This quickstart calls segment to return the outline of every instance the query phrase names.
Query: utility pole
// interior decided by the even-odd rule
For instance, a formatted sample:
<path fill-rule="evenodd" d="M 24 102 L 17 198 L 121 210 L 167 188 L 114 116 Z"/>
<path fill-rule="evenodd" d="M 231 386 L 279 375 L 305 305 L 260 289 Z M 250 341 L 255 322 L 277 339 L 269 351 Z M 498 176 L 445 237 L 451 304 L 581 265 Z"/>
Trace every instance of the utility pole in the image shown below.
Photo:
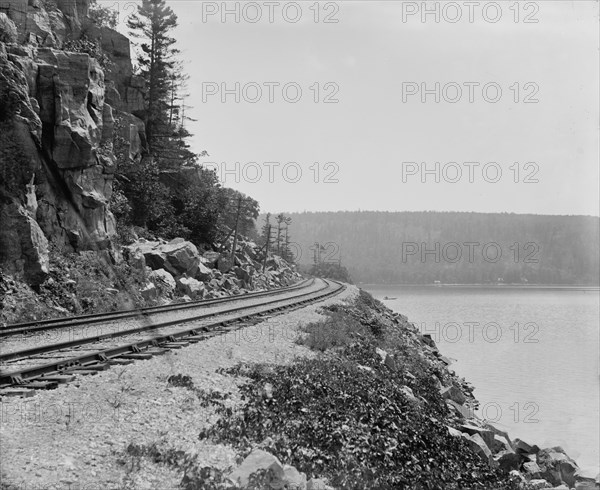
<path fill-rule="evenodd" d="M 232 266 L 236 265 L 235 264 L 235 254 L 237 246 L 238 229 L 240 213 L 241 213 L 242 198 L 238 196 L 238 203 L 234 232 L 234 238 L 231 252 L 231 256 Z"/>
<path fill-rule="evenodd" d="M 267 238 L 265 254 L 263 261 L 263 266 L 262 270 L 264 274 L 266 266 L 267 259 L 269 251 L 269 247 L 271 239 L 271 226 L 269 223 L 268 227 Z"/>
<path fill-rule="evenodd" d="M 283 257 L 286 262 L 289 258 L 288 257 L 288 225 L 286 224 L 285 234 L 285 238 L 283 252 L 284 256 Z"/>

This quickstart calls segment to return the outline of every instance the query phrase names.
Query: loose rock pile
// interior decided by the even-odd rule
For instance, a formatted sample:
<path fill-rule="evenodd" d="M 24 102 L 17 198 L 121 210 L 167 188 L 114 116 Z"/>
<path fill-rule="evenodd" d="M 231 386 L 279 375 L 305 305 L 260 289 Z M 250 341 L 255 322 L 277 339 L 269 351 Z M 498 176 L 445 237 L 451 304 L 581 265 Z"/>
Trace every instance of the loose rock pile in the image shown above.
<path fill-rule="evenodd" d="M 170 241 L 150 241 L 142 239 L 124 248 L 124 256 L 131 265 L 147 272 L 148 282 L 142 289 L 142 295 L 147 299 L 152 299 L 162 295 L 168 298 L 179 297 L 185 301 L 201 299 L 208 299 L 242 294 L 252 291 L 260 291 L 287 286 L 299 279 L 300 275 L 292 269 L 288 263 L 276 256 L 267 259 L 264 273 L 259 247 L 251 241 L 239 240 L 238 249 L 233 263 L 229 255 L 213 251 L 200 252 L 194 244 L 181 238 L 176 238 Z"/>

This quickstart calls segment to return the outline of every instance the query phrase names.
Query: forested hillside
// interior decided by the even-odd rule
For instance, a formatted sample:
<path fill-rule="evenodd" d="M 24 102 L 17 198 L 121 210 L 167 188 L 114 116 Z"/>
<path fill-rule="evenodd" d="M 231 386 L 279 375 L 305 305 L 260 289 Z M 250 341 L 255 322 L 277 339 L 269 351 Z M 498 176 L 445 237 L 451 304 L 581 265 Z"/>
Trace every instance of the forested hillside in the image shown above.
<path fill-rule="evenodd" d="M 324 213 L 292 213 L 290 229 L 293 243 L 292 248 L 301 263 L 342 261 L 356 282 L 386 283 L 430 284 L 436 281 L 446 283 L 599 284 L 599 218 L 584 216 L 560 216 L 440 212 L 328 212 Z M 315 242 L 319 242 L 321 250 L 317 253 Z"/>

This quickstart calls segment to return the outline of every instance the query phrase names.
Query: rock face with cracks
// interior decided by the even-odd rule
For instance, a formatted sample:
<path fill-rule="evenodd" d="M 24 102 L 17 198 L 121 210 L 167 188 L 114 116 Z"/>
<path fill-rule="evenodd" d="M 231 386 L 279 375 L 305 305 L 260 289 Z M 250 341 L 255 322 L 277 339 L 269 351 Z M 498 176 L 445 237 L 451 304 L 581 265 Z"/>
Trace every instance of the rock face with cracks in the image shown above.
<path fill-rule="evenodd" d="M 108 207 L 112 192 L 115 162 L 112 152 L 112 145 L 116 113 L 126 122 L 121 134 L 129 145 L 131 158 L 138 158 L 144 148 L 144 123 L 130 112 L 143 115 L 143 83 L 132 74 L 129 39 L 109 28 L 96 26 L 87 16 L 89 0 L 58 0 L 55 5 L 37 0 L 0 0 L 0 219 L 0 265 L 5 271 L 23 278 L 31 285 L 41 284 L 48 272 L 48 241 L 55 243 L 59 250 L 67 252 L 89 249 L 112 250 L 111 238 L 115 235 L 115 220 Z M 98 42 L 111 62 L 107 70 L 86 53 L 68 51 L 62 48 L 84 36 Z"/>

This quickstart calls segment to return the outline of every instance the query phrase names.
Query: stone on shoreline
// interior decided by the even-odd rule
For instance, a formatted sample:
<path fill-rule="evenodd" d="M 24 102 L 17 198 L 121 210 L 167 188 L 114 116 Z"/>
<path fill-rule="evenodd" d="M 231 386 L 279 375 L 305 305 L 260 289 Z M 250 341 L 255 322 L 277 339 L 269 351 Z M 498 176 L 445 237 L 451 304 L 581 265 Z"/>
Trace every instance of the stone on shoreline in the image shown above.
<path fill-rule="evenodd" d="M 478 434 L 468 435 L 462 432 L 462 437 L 466 440 L 475 453 L 479 455 L 483 460 L 489 463 L 493 462 L 493 457 L 491 451 L 485 443 L 482 437 Z"/>
<path fill-rule="evenodd" d="M 257 449 L 251 452 L 244 460 L 239 467 L 229 474 L 228 478 L 235 484 L 243 488 L 247 487 L 250 481 L 250 476 L 261 470 L 271 471 L 272 480 L 270 483 L 273 485 L 281 485 L 275 488 L 283 487 L 284 469 L 278 458 L 265 451 Z"/>
<path fill-rule="evenodd" d="M 306 474 L 299 472 L 295 467 L 288 465 L 282 465 L 278 458 L 268 452 L 261 449 L 255 449 L 246 457 L 239 467 L 229 474 L 228 478 L 235 484 L 242 488 L 247 488 L 251 481 L 253 475 L 260 471 L 264 471 L 270 473 L 268 482 L 262 482 L 267 485 L 259 488 L 272 489 L 280 489 L 287 488 L 297 490 L 305 490 L 308 488 L 326 488 L 315 486 L 314 479 L 310 487 L 308 487 Z"/>
<path fill-rule="evenodd" d="M 499 465 L 499 466 L 503 471 L 507 472 L 514 471 L 512 470 L 518 471 L 522 460 L 520 456 L 513 452 L 504 451 L 504 452 L 498 454 L 494 459 Z"/>
<path fill-rule="evenodd" d="M 443 387 L 440 391 L 442 398 L 451 400 L 461 405 L 462 405 L 466 402 L 466 398 L 462 391 L 454 385 L 451 385 L 447 387 Z"/>
<path fill-rule="evenodd" d="M 478 427 L 470 424 L 464 424 L 460 426 L 460 430 L 470 435 L 479 434 L 485 443 L 488 448 L 492 449 L 494 445 L 494 438 L 495 434 L 491 431 L 484 429 Z"/>

